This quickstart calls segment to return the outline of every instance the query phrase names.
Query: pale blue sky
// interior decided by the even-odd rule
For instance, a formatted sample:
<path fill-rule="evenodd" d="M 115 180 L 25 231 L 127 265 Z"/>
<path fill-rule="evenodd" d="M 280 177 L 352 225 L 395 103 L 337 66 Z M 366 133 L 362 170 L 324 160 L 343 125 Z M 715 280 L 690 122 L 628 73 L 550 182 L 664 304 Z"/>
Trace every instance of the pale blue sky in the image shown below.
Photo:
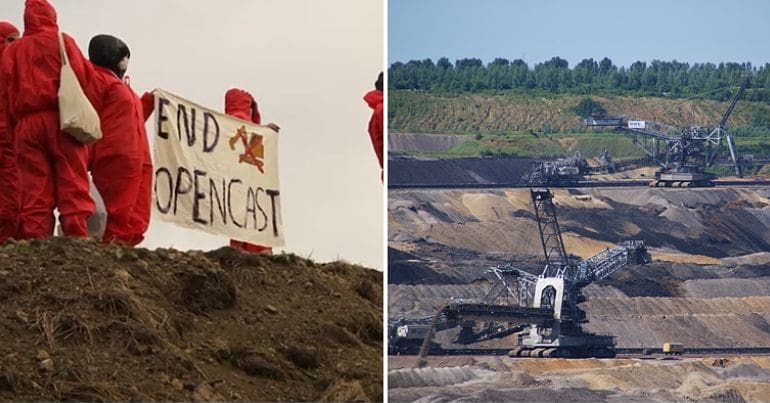
<path fill-rule="evenodd" d="M 452 62 L 460 58 L 475 57 L 487 63 L 500 56 L 511 60 L 522 58 L 532 67 L 555 56 L 568 60 L 570 68 L 586 57 L 598 60 L 606 56 L 619 66 L 628 66 L 635 61 L 674 60 L 685 62 L 751 62 L 755 67 L 770 62 L 770 0 L 650 0 L 587 0 L 583 1 L 553 0 L 529 1 L 507 0 L 388 0 L 388 64 L 416 59 L 448 57 Z"/>

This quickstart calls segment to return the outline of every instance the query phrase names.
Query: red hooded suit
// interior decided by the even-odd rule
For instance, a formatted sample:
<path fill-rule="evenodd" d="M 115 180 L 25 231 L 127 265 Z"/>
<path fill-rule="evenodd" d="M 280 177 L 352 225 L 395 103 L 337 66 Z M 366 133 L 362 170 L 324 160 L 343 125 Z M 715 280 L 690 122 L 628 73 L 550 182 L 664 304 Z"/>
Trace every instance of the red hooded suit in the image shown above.
<path fill-rule="evenodd" d="M 231 89 L 226 92 L 225 99 L 225 114 L 244 120 L 252 122 L 256 124 L 261 124 L 261 117 L 256 103 L 253 98 L 248 92 L 238 89 Z M 254 244 L 235 240 L 230 240 L 230 247 L 254 253 L 270 253 L 273 249 L 268 246 Z"/>
<path fill-rule="evenodd" d="M 15 150 L 19 177 L 20 191 L 19 235 L 23 238 L 38 238 L 52 236 L 54 227 L 53 208 L 58 208 L 64 235 L 84 237 L 88 235 L 86 220 L 93 211 L 95 205 L 89 194 L 88 165 L 89 149 L 69 135 L 60 131 L 57 97 L 61 64 L 56 13 L 47 0 L 26 0 L 24 18 L 25 28 L 23 37 L 8 47 L 4 53 L 0 67 L 0 100 L 6 112 L 8 127 L 15 141 Z M 65 46 L 72 67 L 88 97 L 92 102 L 95 98 L 90 88 L 92 69 L 71 37 L 64 35 Z"/>
<path fill-rule="evenodd" d="M 99 96 L 98 100 L 94 105 L 100 116 L 103 138 L 92 146 L 91 169 L 94 183 L 103 199 L 107 213 L 107 222 L 102 242 L 134 246 L 142 241 L 149 224 L 151 196 L 152 166 L 150 160 L 148 139 L 146 133 L 143 105 L 139 98 L 121 77 L 126 72 L 120 70 L 119 62 L 130 55 L 128 48 L 120 39 L 109 35 L 99 35 L 94 37 L 89 45 L 89 57 L 94 66 L 94 77 L 93 84 Z"/>
<path fill-rule="evenodd" d="M 372 90 L 365 95 L 364 98 L 365 102 L 373 109 L 373 113 L 369 123 L 369 127 L 368 129 L 371 141 L 377 157 L 381 170 L 383 167 L 383 145 L 384 141 L 383 134 L 383 91 L 379 90 Z"/>
<path fill-rule="evenodd" d="M 13 151 L 13 140 L 10 132 L 6 130 L 6 117 L 5 112 L 2 107 L 2 102 L 0 102 L 0 190 L 0 225 L 0 243 L 17 236 L 18 196 L 18 190 L 15 154 Z M 6 46 L 6 40 L 9 36 L 14 35 L 18 36 L 18 29 L 10 23 L 4 21 L 0 23 L 0 61 Z"/>

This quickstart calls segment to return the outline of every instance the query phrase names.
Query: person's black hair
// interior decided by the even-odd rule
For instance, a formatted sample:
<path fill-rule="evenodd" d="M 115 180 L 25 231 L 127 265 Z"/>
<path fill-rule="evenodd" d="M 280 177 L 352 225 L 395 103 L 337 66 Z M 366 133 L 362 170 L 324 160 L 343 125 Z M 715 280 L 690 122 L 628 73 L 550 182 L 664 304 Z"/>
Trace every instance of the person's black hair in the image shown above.
<path fill-rule="evenodd" d="M 375 88 L 380 91 L 383 91 L 383 72 L 380 72 L 378 76 L 377 80 L 375 83 Z"/>
<path fill-rule="evenodd" d="M 126 71 L 121 71 L 118 65 L 125 57 L 130 57 L 130 51 L 127 45 L 120 39 L 111 35 L 95 35 L 90 42 L 88 52 L 90 61 L 96 65 L 109 69 L 121 78 Z"/>

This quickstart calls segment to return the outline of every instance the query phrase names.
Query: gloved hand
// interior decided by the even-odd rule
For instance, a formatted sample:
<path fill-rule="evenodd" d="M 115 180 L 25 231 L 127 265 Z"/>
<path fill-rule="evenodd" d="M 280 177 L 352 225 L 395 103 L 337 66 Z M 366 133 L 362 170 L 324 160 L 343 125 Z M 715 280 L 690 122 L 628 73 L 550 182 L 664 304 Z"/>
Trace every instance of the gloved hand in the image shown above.
<path fill-rule="evenodd" d="M 255 100 L 252 95 L 251 100 L 251 121 L 256 124 L 261 124 L 261 117 L 256 100 Z"/>
<path fill-rule="evenodd" d="M 151 92 L 146 92 L 142 95 L 141 100 L 145 122 L 149 117 L 153 113 L 155 105 L 154 94 Z"/>

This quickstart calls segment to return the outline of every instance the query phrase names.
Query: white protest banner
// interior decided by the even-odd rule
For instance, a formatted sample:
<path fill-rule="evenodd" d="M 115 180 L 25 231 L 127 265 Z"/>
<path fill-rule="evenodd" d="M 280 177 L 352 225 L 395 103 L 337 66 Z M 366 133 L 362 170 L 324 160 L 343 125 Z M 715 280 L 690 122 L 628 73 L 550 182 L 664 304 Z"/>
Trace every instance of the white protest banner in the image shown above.
<path fill-rule="evenodd" d="M 276 247 L 284 245 L 284 236 L 281 222 L 278 173 L 277 133 L 268 127 L 258 125 L 222 114 L 162 90 L 155 89 L 154 177 L 154 213 L 162 219 L 187 228 L 196 229 L 238 240 Z"/>

